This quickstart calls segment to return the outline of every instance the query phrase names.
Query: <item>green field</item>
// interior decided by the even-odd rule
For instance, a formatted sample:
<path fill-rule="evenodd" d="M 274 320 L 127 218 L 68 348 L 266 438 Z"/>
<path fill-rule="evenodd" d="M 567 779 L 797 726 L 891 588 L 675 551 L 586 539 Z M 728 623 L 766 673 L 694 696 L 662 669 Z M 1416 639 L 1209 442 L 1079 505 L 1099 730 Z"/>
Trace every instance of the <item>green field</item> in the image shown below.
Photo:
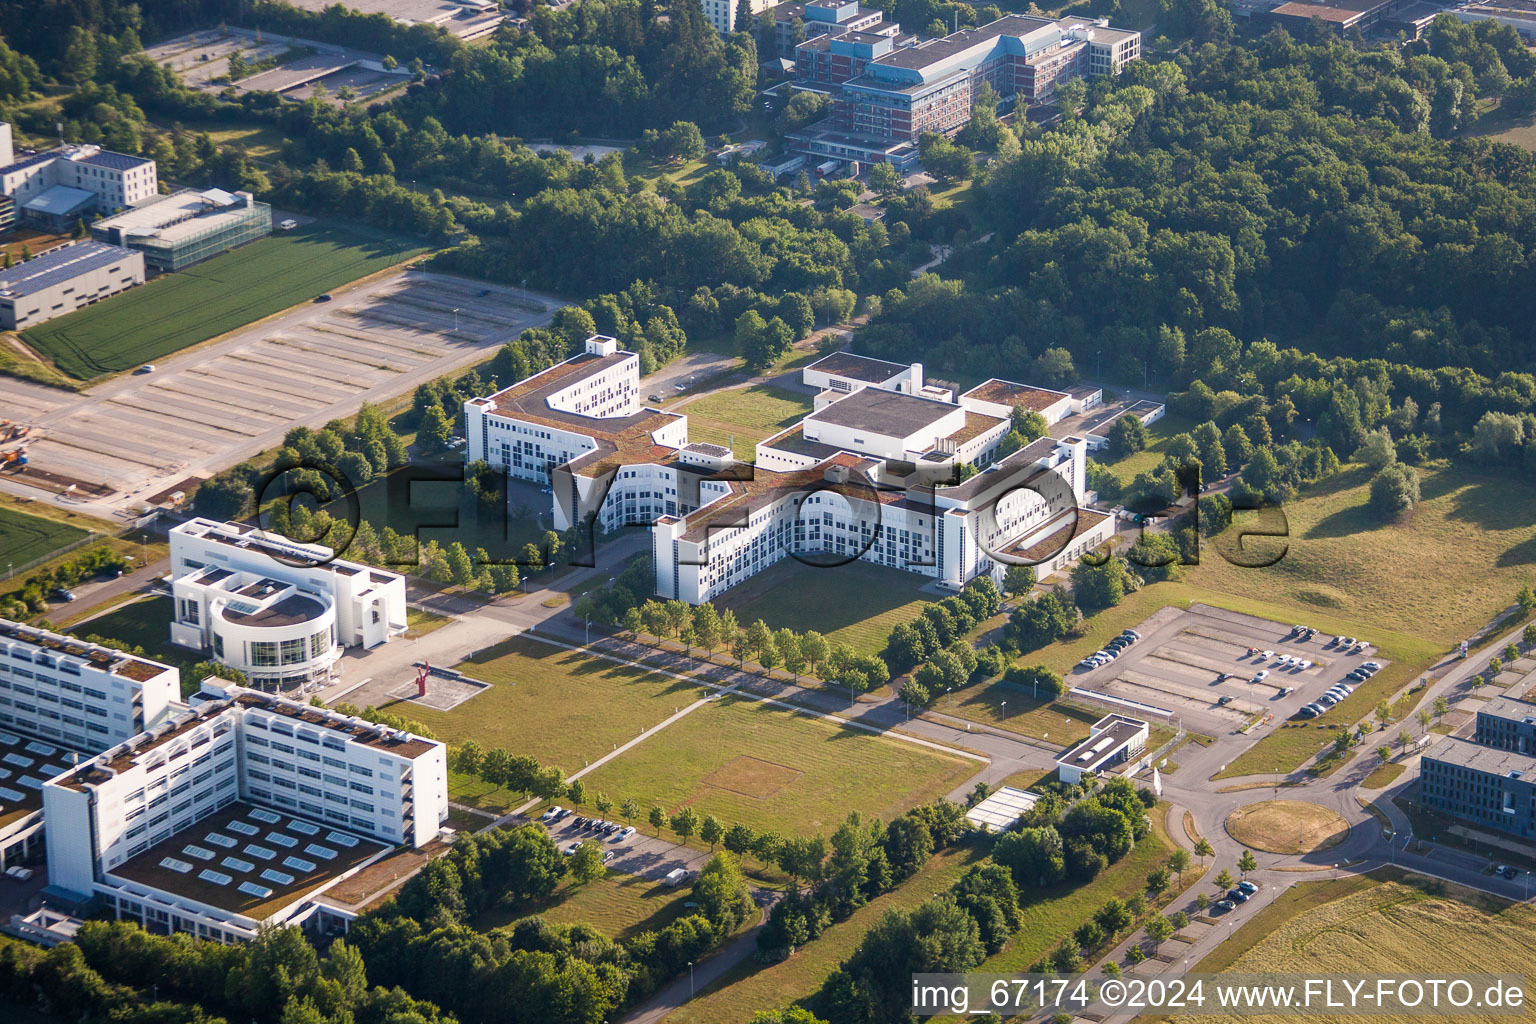
<path fill-rule="evenodd" d="M 798 631 L 817 630 L 861 653 L 877 654 L 883 650 L 892 627 L 915 618 L 931 598 L 919 592 L 928 577 L 861 561 L 831 568 L 817 568 L 788 557 L 730 592 L 718 603 L 733 609 L 744 627 L 761 617 L 772 628 L 788 628 Z"/>
<path fill-rule="evenodd" d="M 1198 971 L 1299 972 L 1308 975 L 1381 973 L 1412 977 L 1447 977 L 1456 972 L 1531 974 L 1536 968 L 1536 946 L 1530 941 L 1536 918 L 1531 909 L 1437 882 L 1387 871 L 1342 880 L 1299 883 L 1248 921 L 1231 942 L 1222 944 L 1198 966 Z M 1267 1017 L 1247 1016 L 1248 1021 L 1338 1021 L 1341 1015 L 1317 1009 Z M 1510 1019 L 1485 1012 L 1459 1017 L 1467 1022 Z M 1214 1021 L 1231 1018 L 1180 1016 L 1177 1022 Z"/>
<path fill-rule="evenodd" d="M 771 829 L 787 834 L 830 834 L 851 811 L 888 820 L 911 807 L 943 796 L 982 768 L 979 762 L 827 722 L 743 698 L 725 697 L 697 710 L 584 777 L 587 793 L 604 792 L 617 803 L 629 797 L 672 813 L 691 805 L 701 816 L 712 814 L 727 824 L 742 823 L 758 830 Z"/>
<path fill-rule="evenodd" d="M 661 929 L 684 914 L 684 903 L 692 899 L 689 887 L 670 887 L 658 881 L 610 870 L 604 878 L 581 886 L 568 880 L 545 904 L 513 907 L 499 906 L 482 914 L 471 923 L 479 931 L 506 927 L 524 917 L 536 914 L 555 924 L 588 924 L 613 939 L 627 940 L 644 931 Z"/>
<path fill-rule="evenodd" d="M 1441 462 L 1419 467 L 1422 498 L 1405 523 L 1383 524 L 1366 509 L 1370 472 L 1355 465 L 1283 506 L 1290 534 L 1285 557 L 1269 568 L 1247 569 L 1232 565 L 1211 550 L 1185 578 L 1195 585 L 1276 604 L 1286 610 L 1282 621 L 1311 621 L 1324 612 L 1358 624 L 1358 634 L 1373 639 L 1388 630 L 1402 630 L 1448 648 L 1492 621 L 1511 603 L 1521 584 L 1531 581 L 1536 557 L 1536 481 L 1516 474 L 1483 473 L 1463 464 Z"/>
<path fill-rule="evenodd" d="M 826 929 L 817 939 L 796 951 L 790 959 L 766 966 L 749 959 L 729 970 L 719 981 L 665 1018 L 666 1024 L 715 1024 L 748 1021 L 756 1011 L 805 1001 L 816 993 L 828 975 L 853 951 L 869 929 L 889 910 L 911 910 L 955 884 L 968 868 L 984 861 L 984 846 L 968 845 L 942 852 L 893 891 L 877 897 L 848 918 Z"/>
<path fill-rule="evenodd" d="M 1053 702 L 1035 699 L 1030 690 L 999 682 L 986 685 L 977 684 L 952 693 L 944 693 L 933 705 L 935 711 L 1038 738 L 1066 747 L 1087 737 L 1089 726 L 1103 717 L 1103 712 L 1063 701 Z"/>
<path fill-rule="evenodd" d="M 54 552 L 89 535 L 89 531 L 51 519 L 36 516 L 0 506 L 0 548 L 6 562 L 18 565 L 49 556 Z"/>
<path fill-rule="evenodd" d="M 437 711 L 402 701 L 388 706 L 389 710 L 420 721 L 444 741 L 457 744 L 472 738 L 487 750 L 499 747 L 561 767 L 569 774 L 635 736 L 643 728 L 651 728 L 700 695 L 700 689 L 666 677 L 626 667 L 518 636 L 495 646 L 457 666 L 463 673 L 494 685 L 449 712 Z M 476 806 L 502 811 L 523 801 L 522 794 L 492 789 L 482 782 L 454 777 L 451 788 L 452 798 Z"/>
<path fill-rule="evenodd" d="M 243 326 L 420 254 L 426 249 L 407 239 L 331 224 L 316 224 L 265 238 L 24 332 L 21 337 L 35 350 L 65 373 L 82 380 L 121 371 L 178 351 Z"/>
<path fill-rule="evenodd" d="M 732 447 L 739 460 L 754 461 L 756 443 L 796 423 L 813 410 L 811 396 L 765 385 L 758 385 L 744 389 L 736 389 L 710 394 L 677 410 L 689 417 L 689 435 L 692 440 Z"/>
<path fill-rule="evenodd" d="M 1144 450 L 1107 464 L 1125 486 L 1129 486 L 1139 473 L 1153 470 L 1162 463 L 1168 442 L 1174 435 L 1194 429 L 1197 424 L 1188 418 L 1166 412 L 1163 417 L 1147 427 L 1148 445 Z"/>

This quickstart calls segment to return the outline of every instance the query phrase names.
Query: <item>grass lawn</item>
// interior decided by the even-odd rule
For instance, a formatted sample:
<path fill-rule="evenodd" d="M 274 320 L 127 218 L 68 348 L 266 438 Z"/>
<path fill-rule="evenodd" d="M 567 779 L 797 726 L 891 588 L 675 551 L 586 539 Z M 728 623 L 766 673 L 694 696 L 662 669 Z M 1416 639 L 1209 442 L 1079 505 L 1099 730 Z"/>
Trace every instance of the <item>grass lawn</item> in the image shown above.
<path fill-rule="evenodd" d="M 179 656 L 170 653 L 179 650 L 170 643 L 170 625 L 173 615 L 173 599 L 168 596 L 155 596 L 118 607 L 98 617 L 77 625 L 72 631 L 81 635 L 95 634 L 110 638 L 131 646 L 140 646 L 152 658 Z"/>
<path fill-rule="evenodd" d="M 1029 690 L 1000 682 L 970 686 L 959 691 L 942 695 L 933 706 L 935 711 L 1029 736 L 1044 739 L 1065 747 L 1086 738 L 1090 725 L 1103 717 L 1103 713 L 1065 701 L 1052 703 L 1033 698 Z M 1008 706 L 1005 718 L 1002 704 L 1005 700 Z"/>
<path fill-rule="evenodd" d="M 407 626 L 406 639 L 417 639 L 453 621 L 451 617 L 416 608 L 407 608 Z"/>
<path fill-rule="evenodd" d="M 1262 851 L 1292 855 L 1311 853 L 1338 845 L 1348 836 L 1349 826 L 1338 813 L 1314 803 L 1288 800 L 1269 800 L 1246 805 L 1233 812 L 1225 822 L 1226 832 L 1243 845 Z"/>
<path fill-rule="evenodd" d="M 1502 110 L 1501 106 L 1496 104 L 1487 107 L 1470 126 L 1463 130 L 1462 135 L 1469 137 L 1483 137 L 1492 141 L 1510 143 L 1531 152 L 1536 152 L 1536 114 L 1513 114 Z M 1486 106 L 1480 103 L 1479 107 Z"/>
<path fill-rule="evenodd" d="M 684 903 L 691 899 L 691 887 L 669 887 L 658 881 L 610 870 L 603 879 L 581 886 L 569 880 L 545 903 L 536 905 L 499 906 L 481 915 L 471 923 L 478 931 L 505 928 L 522 918 L 537 914 L 556 924 L 589 924 L 611 938 L 624 941 L 648 930 L 659 930 L 685 914 Z"/>
<path fill-rule="evenodd" d="M 499 747 L 561 767 L 569 773 L 656 724 L 699 696 L 699 689 L 665 677 L 622 666 L 522 637 L 511 638 L 456 666 L 471 677 L 491 683 L 490 688 L 447 712 L 398 701 L 387 709 L 422 722 L 444 741 L 457 744 L 472 738 L 487 750 Z M 499 811 L 523 800 L 519 794 L 489 789 L 484 782 L 454 779 L 451 796 L 465 803 Z"/>
<path fill-rule="evenodd" d="M 1406 766 L 1400 763 L 1388 762 L 1382 764 L 1367 775 L 1360 783 L 1361 788 L 1376 790 L 1382 789 L 1394 783 L 1405 771 Z"/>
<path fill-rule="evenodd" d="M 228 121 L 216 120 L 192 120 L 182 122 L 182 126 L 192 132 L 206 132 L 215 143 L 221 146 L 236 146 L 242 148 L 249 157 L 262 162 L 276 159 L 284 139 L 283 131 L 272 125 L 233 124 Z"/>
<path fill-rule="evenodd" d="M 81 380 L 121 371 L 178 351 L 269 316 L 326 291 L 388 268 L 426 250 L 419 244 L 403 238 L 336 224 L 319 223 L 265 238 L 22 333 L 23 340 L 62 371 Z"/>
<path fill-rule="evenodd" d="M 728 971 L 716 984 L 666 1017 L 665 1024 L 718 1024 L 747 1021 L 756 1011 L 805 1002 L 815 995 L 829 974 L 853 951 L 869 929 L 890 909 L 910 910 L 953 885 L 970 866 L 984 861 L 984 845 L 963 845 L 935 856 L 927 865 L 893 891 L 880 896 L 842 922 L 833 925 L 785 961 L 765 966 L 749 959 Z"/>
<path fill-rule="evenodd" d="M 1147 427 L 1148 445 L 1144 450 L 1107 464 L 1124 485 L 1129 485 L 1139 473 L 1153 470 L 1162 462 L 1169 440 L 1175 435 L 1189 431 L 1198 425 L 1194 420 L 1172 413 L 1166 413 L 1163 417 Z"/>
<path fill-rule="evenodd" d="M 1529 974 L 1536 969 L 1536 948 L 1529 940 L 1536 916 L 1530 908 L 1397 872 L 1385 871 L 1341 880 L 1301 883 L 1255 915 L 1230 941 L 1222 944 L 1198 966 L 1198 971 L 1299 972 L 1313 976 L 1337 973 L 1445 977 L 1447 971 Z M 1251 1021 L 1337 1021 L 1340 1015 L 1318 1008 L 1269 1017 L 1246 1017 Z M 1461 1019 L 1491 1022 L 1500 1019 L 1490 1014 L 1473 1014 Z M 1222 1020 L 1218 1017 L 1179 1016 L 1177 1021 Z"/>
<path fill-rule="evenodd" d="M 617 803 L 632 796 L 645 805 L 657 804 L 670 814 L 690 805 L 702 816 L 712 814 L 728 824 L 740 822 L 760 831 L 771 828 L 785 834 L 830 834 L 851 811 L 888 820 L 914 805 L 942 797 L 980 769 L 979 762 L 834 724 L 744 698 L 725 697 L 699 709 L 584 777 L 588 793 L 604 792 Z"/>
<path fill-rule="evenodd" d="M 798 631 L 814 630 L 861 653 L 877 654 L 884 649 L 892 627 L 915 618 L 931 598 L 919 592 L 927 577 L 862 561 L 833 568 L 817 568 L 788 557 L 726 594 L 720 603 L 734 610 L 743 627 L 760 618 L 773 628 L 785 627 Z"/>
<path fill-rule="evenodd" d="M 1383 525 L 1367 510 L 1369 471 L 1355 465 L 1283 507 L 1289 524 L 1288 552 L 1276 565 L 1262 569 L 1237 568 L 1212 551 L 1199 566 L 1185 569 L 1190 584 L 1271 603 L 1284 610 L 1281 621 L 1303 621 L 1322 628 L 1322 615 L 1336 615 L 1359 629 L 1348 632 L 1383 644 L 1389 631 L 1405 628 L 1445 650 L 1493 620 L 1511 601 L 1536 560 L 1536 521 L 1529 513 L 1536 504 L 1536 481 L 1516 475 L 1484 473 L 1467 466 L 1440 462 L 1419 468 L 1422 498 L 1405 523 Z"/>
<path fill-rule="evenodd" d="M 48 556 L 62 547 L 87 537 L 90 531 L 53 519 L 45 518 L 0 505 L 0 548 L 7 563 L 22 564 Z"/>
<path fill-rule="evenodd" d="M 679 411 L 689 416 L 690 439 L 732 447 L 738 458 L 747 461 L 753 461 L 756 443 L 797 422 L 812 411 L 812 397 L 773 386 L 758 385 L 747 388 L 715 393 L 688 404 Z"/>

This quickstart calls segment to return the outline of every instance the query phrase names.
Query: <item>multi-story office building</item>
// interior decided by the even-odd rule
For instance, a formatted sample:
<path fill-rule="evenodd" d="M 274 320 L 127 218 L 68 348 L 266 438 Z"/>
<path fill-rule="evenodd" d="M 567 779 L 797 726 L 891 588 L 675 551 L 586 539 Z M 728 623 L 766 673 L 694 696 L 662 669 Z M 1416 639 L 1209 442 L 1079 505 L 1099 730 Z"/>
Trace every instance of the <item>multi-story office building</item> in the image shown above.
<path fill-rule="evenodd" d="M 804 368 L 804 382 L 820 391 L 810 416 L 756 446 L 754 465 L 740 465 L 724 446 L 688 442 L 687 417 L 639 407 L 638 358 L 605 338 L 593 338 L 585 353 L 487 398 L 465 402 L 469 452 L 516 477 L 549 484 L 557 530 L 596 517 L 603 527 L 651 526 L 656 593 L 693 602 L 707 601 L 784 557 L 861 558 L 929 575 L 955 590 L 982 572 L 1000 575 L 1005 565 L 1025 560 L 1049 572 L 1113 536 L 1112 518 L 1076 505 L 1085 483 L 1085 440 L 1043 438 L 998 460 L 1014 409 L 1043 412 L 1049 426 L 1090 399 L 993 379 L 957 397 L 952 387 L 926 382 L 921 368 L 838 352 Z M 953 483 L 959 466 L 986 467 L 965 481 Z"/>
<path fill-rule="evenodd" d="M 702 4 L 706 18 L 722 35 L 737 31 L 752 32 L 755 26 L 756 17 L 772 6 L 772 0 L 749 0 L 753 17 L 753 23 L 742 25 L 736 24 L 738 3 L 733 0 L 703 0 Z"/>
<path fill-rule="evenodd" d="M 886 21 L 881 9 L 860 6 L 855 0 L 809 0 L 809 2 L 791 2 L 769 7 L 760 13 L 757 19 L 759 26 L 773 25 L 776 56 L 785 59 L 797 59 L 797 49 L 801 44 L 823 36 L 838 37 L 850 33 L 895 37 L 900 35 L 900 25 Z"/>
<path fill-rule="evenodd" d="M 1503 696 L 1493 698 L 1478 710 L 1473 741 L 1447 736 L 1423 754 L 1420 771 L 1420 797 L 1426 805 L 1456 817 L 1522 837 L 1536 836 L 1536 704 Z"/>
<path fill-rule="evenodd" d="M 141 254 L 121 247 L 85 240 L 57 247 L 0 272 L 0 327 L 9 330 L 22 330 L 64 315 L 143 283 L 145 278 L 144 258 Z"/>
<path fill-rule="evenodd" d="M 245 672 L 254 687 L 266 690 L 303 688 L 335 677 L 344 647 L 373 647 L 403 633 L 406 627 L 406 585 L 402 575 L 333 557 L 335 552 L 323 545 L 300 544 L 246 525 L 195 518 L 169 532 L 174 615 L 170 639 L 182 646 L 209 653 L 217 660 Z"/>
<path fill-rule="evenodd" d="M 1010 14 L 992 23 L 913 46 L 897 46 L 866 61 L 860 74 L 844 82 L 833 100 L 830 117 L 790 135 L 791 143 L 808 157 L 893 163 L 903 167 L 916 160 L 916 140 L 924 133 L 952 134 L 968 122 L 977 92 L 987 83 L 1005 103 L 1021 99 L 1033 103 L 1050 95 L 1059 84 L 1078 77 L 1115 74 L 1140 55 L 1140 33 L 1111 27 L 1106 21 L 1073 17 L 1059 20 Z"/>
<path fill-rule="evenodd" d="M 52 230 L 67 230 L 79 217 L 100 211 L 118 210 L 148 199 L 159 192 L 155 160 L 107 151 L 94 144 L 68 145 L 45 151 L 24 154 L 18 159 L 14 153 L 11 124 L 0 122 L 0 192 L 14 199 L 21 219 Z"/>
<path fill-rule="evenodd" d="M 447 814 L 445 747 L 436 741 L 210 679 L 187 711 L 51 780 L 43 788 L 50 882 L 56 889 L 98 900 L 113 912 L 159 932 L 183 931 L 222 941 L 248 939 L 265 923 L 302 923 L 315 914 L 338 914 L 314 898 L 398 845 L 421 847 L 436 837 Z"/>
<path fill-rule="evenodd" d="M 179 672 L 175 667 L 0 618 L 0 868 L 30 858 L 43 840 L 42 787 L 47 781 L 80 760 L 166 721 L 180 700 Z"/>
<path fill-rule="evenodd" d="M 175 271 L 272 233 L 271 207 L 255 200 L 250 192 L 229 193 L 216 188 L 203 191 L 183 190 L 153 198 L 119 214 L 96 221 L 91 228 L 92 236 L 100 241 L 141 251 L 148 267 L 161 272 Z"/>

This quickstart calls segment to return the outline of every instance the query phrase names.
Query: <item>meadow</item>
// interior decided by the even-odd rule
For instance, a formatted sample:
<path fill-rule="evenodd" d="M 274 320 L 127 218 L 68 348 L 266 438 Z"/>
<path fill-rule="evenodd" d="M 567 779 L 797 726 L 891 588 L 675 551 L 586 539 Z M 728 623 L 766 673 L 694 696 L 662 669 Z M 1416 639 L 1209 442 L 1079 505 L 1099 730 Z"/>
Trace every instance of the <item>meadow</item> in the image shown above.
<path fill-rule="evenodd" d="M 60 549 L 89 535 L 89 531 L 57 520 L 34 515 L 0 505 L 0 548 L 6 562 L 19 565 L 49 556 Z"/>
<path fill-rule="evenodd" d="M 743 389 L 734 389 L 708 395 L 676 409 L 689 417 L 689 435 L 691 440 L 731 447 L 739 460 L 754 461 L 756 443 L 796 423 L 813 410 L 811 396 L 768 385 L 756 385 Z"/>

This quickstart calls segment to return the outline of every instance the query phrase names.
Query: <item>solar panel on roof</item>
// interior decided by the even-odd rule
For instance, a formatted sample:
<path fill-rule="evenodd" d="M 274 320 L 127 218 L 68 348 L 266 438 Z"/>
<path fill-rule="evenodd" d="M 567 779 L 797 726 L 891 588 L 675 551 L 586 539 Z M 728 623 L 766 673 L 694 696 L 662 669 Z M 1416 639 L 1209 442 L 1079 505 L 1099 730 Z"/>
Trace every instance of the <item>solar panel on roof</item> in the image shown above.
<path fill-rule="evenodd" d="M 180 873 L 185 874 L 191 872 L 195 866 L 191 863 L 170 857 L 164 857 L 159 863 L 161 867 Z"/>
<path fill-rule="evenodd" d="M 238 843 L 235 839 L 217 832 L 210 832 L 205 837 L 205 841 L 209 842 L 226 849 L 234 847 Z"/>
<path fill-rule="evenodd" d="M 55 747 L 37 741 L 33 741 L 26 744 L 25 749 L 34 753 L 47 757 L 53 756 L 57 751 Z"/>
<path fill-rule="evenodd" d="M 213 860 L 217 855 L 212 851 L 200 846 L 194 845 L 188 845 L 183 848 L 184 853 L 200 860 L 209 861 Z"/>
<path fill-rule="evenodd" d="M 19 785 L 32 789 L 40 789 L 44 783 L 44 780 L 29 775 L 25 775 L 16 780 Z"/>
<path fill-rule="evenodd" d="M 306 852 L 325 860 L 329 860 L 333 859 L 337 856 L 337 852 L 329 848 L 315 844 L 308 844 L 305 848 Z"/>
<path fill-rule="evenodd" d="M 12 774 L 10 770 L 6 769 L 0 769 L 0 779 L 10 778 Z"/>
<path fill-rule="evenodd" d="M 249 844 L 244 847 L 245 853 L 260 860 L 273 860 L 276 856 L 276 851 L 268 848 L 253 844 Z"/>
<path fill-rule="evenodd" d="M 231 876 L 212 869 L 204 869 L 198 873 L 198 878 L 216 885 L 227 885 L 233 880 Z"/>
<path fill-rule="evenodd" d="M 235 831 L 248 836 L 253 836 L 259 833 L 259 829 L 246 821 L 230 821 L 227 826 L 231 831 Z"/>
<path fill-rule="evenodd" d="M 311 823 L 295 819 L 291 821 L 285 826 L 287 829 L 311 836 L 318 834 L 320 827 Z"/>
<path fill-rule="evenodd" d="M 260 874 L 260 877 L 266 880 L 284 886 L 292 884 L 295 880 L 294 876 L 271 868 L 263 870 Z"/>
<path fill-rule="evenodd" d="M 12 801 L 21 801 L 26 799 L 26 795 L 20 791 L 7 787 L 0 787 L 0 797 Z"/>
<path fill-rule="evenodd" d="M 291 848 L 297 845 L 298 840 L 291 836 L 278 832 L 269 832 L 265 838 L 269 841 L 286 848 Z"/>
<path fill-rule="evenodd" d="M 282 819 L 282 816 L 263 809 L 253 809 L 250 815 L 253 819 L 269 824 L 279 823 Z"/>
<path fill-rule="evenodd" d="M 15 765 L 19 767 L 28 767 L 35 763 L 33 759 L 25 757 L 13 751 L 7 753 L 0 759 L 7 763 Z"/>
<path fill-rule="evenodd" d="M 222 865 L 243 873 L 255 870 L 255 864 L 249 861 L 239 858 L 231 856 L 226 856 L 220 862 Z"/>
<path fill-rule="evenodd" d="M 273 893 L 272 889 L 250 881 L 244 881 L 237 887 L 240 891 L 258 898 L 265 898 L 270 897 Z"/>
<path fill-rule="evenodd" d="M 286 866 L 305 873 L 311 872 L 315 870 L 317 866 L 314 862 L 293 856 L 289 856 L 284 858 L 282 863 Z"/>
<path fill-rule="evenodd" d="M 21 742 L 21 736 L 7 732 L 0 732 L 0 743 L 11 745 Z"/>
<path fill-rule="evenodd" d="M 350 835 L 332 831 L 326 837 L 328 842 L 332 842 L 345 847 L 350 848 L 356 847 L 360 841 L 355 837 Z"/>

